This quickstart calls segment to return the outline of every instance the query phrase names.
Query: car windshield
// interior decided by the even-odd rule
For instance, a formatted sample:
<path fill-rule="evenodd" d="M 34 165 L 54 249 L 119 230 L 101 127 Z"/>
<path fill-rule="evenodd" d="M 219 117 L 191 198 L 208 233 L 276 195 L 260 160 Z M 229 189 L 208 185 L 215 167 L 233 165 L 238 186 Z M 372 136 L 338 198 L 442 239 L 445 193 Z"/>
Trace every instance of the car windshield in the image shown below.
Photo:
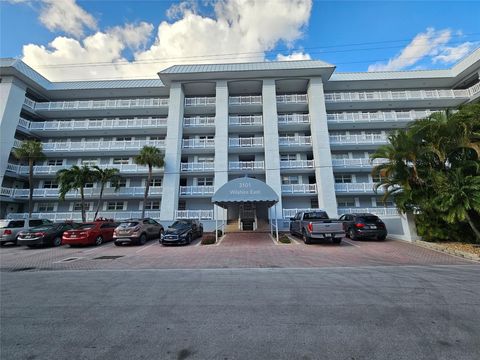
<path fill-rule="evenodd" d="M 360 216 L 362 217 L 358 217 L 357 220 L 363 222 L 377 222 L 377 220 L 379 220 L 377 216 Z"/>
<path fill-rule="evenodd" d="M 81 230 L 90 229 L 94 228 L 95 226 L 95 224 L 84 224 L 80 225 L 77 229 Z"/>
<path fill-rule="evenodd" d="M 177 228 L 189 226 L 191 225 L 191 222 L 184 220 L 178 220 L 180 221 L 176 221 L 169 227 L 173 228 Z"/>
<path fill-rule="evenodd" d="M 24 226 L 24 220 L 0 220 L 0 228 L 20 228 Z"/>
<path fill-rule="evenodd" d="M 31 231 L 47 231 L 52 229 L 53 228 L 57 228 L 61 225 L 57 224 L 46 224 L 48 225 L 44 225 L 31 228 Z"/>
<path fill-rule="evenodd" d="M 118 226 L 126 228 L 129 227 L 134 227 L 138 225 L 140 223 L 137 221 L 133 221 L 129 222 L 124 222 L 120 223 L 120 225 Z"/>
<path fill-rule="evenodd" d="M 304 214 L 304 220 L 317 220 L 328 219 L 326 212 L 310 212 Z"/>

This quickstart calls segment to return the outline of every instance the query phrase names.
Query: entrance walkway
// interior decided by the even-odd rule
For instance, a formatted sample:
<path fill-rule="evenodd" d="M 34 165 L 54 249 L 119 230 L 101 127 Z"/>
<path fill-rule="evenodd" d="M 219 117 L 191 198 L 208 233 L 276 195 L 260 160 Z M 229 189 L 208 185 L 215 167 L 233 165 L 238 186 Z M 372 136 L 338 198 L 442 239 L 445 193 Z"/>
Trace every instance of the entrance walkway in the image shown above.
<path fill-rule="evenodd" d="M 219 246 L 240 247 L 247 247 L 251 246 L 256 247 L 262 247 L 275 246 L 275 245 L 269 233 L 251 232 L 238 232 L 234 233 L 227 233 Z"/>

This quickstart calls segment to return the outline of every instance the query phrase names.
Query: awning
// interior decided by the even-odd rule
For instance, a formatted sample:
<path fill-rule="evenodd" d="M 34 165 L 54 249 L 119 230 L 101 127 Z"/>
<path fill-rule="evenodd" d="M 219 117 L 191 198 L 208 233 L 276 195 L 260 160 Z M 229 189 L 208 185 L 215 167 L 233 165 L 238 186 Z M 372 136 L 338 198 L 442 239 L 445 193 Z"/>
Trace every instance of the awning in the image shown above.
<path fill-rule="evenodd" d="M 213 203 L 223 208 L 227 208 L 229 204 L 236 204 L 244 202 L 258 202 L 265 203 L 269 208 L 279 201 L 278 195 L 275 192 L 269 185 L 257 179 L 246 177 L 242 178 L 238 178 L 230 181 L 225 184 L 216 191 L 212 198 L 212 203 Z"/>

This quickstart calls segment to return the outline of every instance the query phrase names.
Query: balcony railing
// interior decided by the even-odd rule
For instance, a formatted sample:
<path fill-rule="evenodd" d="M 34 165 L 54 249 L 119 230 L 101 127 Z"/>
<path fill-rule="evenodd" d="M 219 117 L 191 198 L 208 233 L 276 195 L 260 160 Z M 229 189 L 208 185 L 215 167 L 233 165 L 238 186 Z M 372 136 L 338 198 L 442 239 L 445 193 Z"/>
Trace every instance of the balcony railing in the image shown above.
<path fill-rule="evenodd" d="M 97 166 L 102 169 L 109 168 L 114 168 L 118 169 L 122 173 L 130 173 L 134 174 L 139 173 L 148 173 L 148 167 L 135 164 L 102 164 Z M 55 175 L 59 170 L 71 167 L 73 165 L 37 165 L 33 167 L 33 171 L 34 175 Z M 7 170 L 16 173 L 25 175 L 29 173 L 29 167 L 24 165 L 10 164 L 10 162 L 7 166 Z"/>
<path fill-rule="evenodd" d="M 282 213 L 284 219 L 288 220 L 292 217 L 293 217 L 298 213 L 296 212 L 305 211 L 313 211 L 318 210 L 320 209 L 306 208 L 293 208 L 289 209 L 283 209 Z"/>
<path fill-rule="evenodd" d="M 31 122 L 30 121 L 25 119 L 21 117 L 19 119 L 18 126 L 26 129 L 29 129 L 30 127 Z"/>
<path fill-rule="evenodd" d="M 182 139 L 182 147 L 185 148 L 214 148 L 215 146 L 215 140 L 213 139 Z"/>
<path fill-rule="evenodd" d="M 197 172 L 210 171 L 214 171 L 215 166 L 214 162 L 190 162 L 188 163 L 181 163 L 181 171 L 184 172 Z"/>
<path fill-rule="evenodd" d="M 469 88 L 468 89 L 470 96 L 471 97 L 472 97 L 478 93 L 480 93 L 480 82 L 477 83 Z"/>
<path fill-rule="evenodd" d="M 378 216 L 398 216 L 399 214 L 398 210 L 394 207 L 383 207 L 361 208 L 340 208 L 339 206 L 338 211 L 338 215 L 356 213 L 370 213 L 374 214 Z"/>
<path fill-rule="evenodd" d="M 203 196 L 210 196 L 214 194 L 214 186 L 180 186 L 180 195 L 184 195 Z"/>
<path fill-rule="evenodd" d="M 3 187 L 0 187 L 0 196 L 9 197 L 13 197 L 14 194 L 16 189 Z"/>
<path fill-rule="evenodd" d="M 216 102 L 216 98 L 214 97 L 188 97 L 186 98 L 185 99 L 185 106 L 189 107 L 190 106 L 215 106 Z"/>
<path fill-rule="evenodd" d="M 32 218 L 48 219 L 55 222 L 59 222 L 67 220 L 71 220 L 80 221 L 82 220 L 80 211 L 74 211 L 70 212 L 54 212 L 44 213 L 38 212 L 32 213 Z M 100 217 L 110 219 L 119 220 L 135 218 L 141 218 L 141 211 L 125 211 L 119 210 L 117 211 L 100 211 L 96 217 Z M 7 215 L 7 219 L 23 219 L 28 217 L 28 213 L 11 213 Z M 151 218 L 160 219 L 160 211 L 156 210 L 147 210 L 144 215 Z M 87 220 L 93 220 L 94 212 L 86 212 Z"/>
<path fill-rule="evenodd" d="M 43 143 L 43 151 L 47 152 L 68 151 L 83 151 L 96 150 L 100 151 L 119 150 L 136 150 L 141 149 L 144 145 L 153 146 L 159 148 L 165 148 L 165 140 L 142 140 L 120 141 L 101 141 L 91 141 L 69 142 L 59 142 Z"/>
<path fill-rule="evenodd" d="M 389 160 L 385 159 L 376 159 L 372 160 L 368 158 L 357 158 L 355 159 L 332 159 L 332 163 L 333 167 L 341 168 L 342 167 L 347 168 L 349 167 L 368 168 L 379 165 Z"/>
<path fill-rule="evenodd" d="M 313 194 L 317 193 L 317 188 L 316 184 L 291 184 L 285 185 L 286 184 L 282 185 L 282 193 L 287 194 Z"/>
<path fill-rule="evenodd" d="M 412 121 L 430 116 L 433 112 L 429 110 L 419 111 L 412 110 L 410 111 L 395 111 L 381 112 L 383 111 L 375 112 L 353 112 L 333 113 L 327 114 L 327 121 L 333 123 L 341 123 L 364 122 L 378 122 L 401 121 Z"/>
<path fill-rule="evenodd" d="M 104 189 L 103 196 L 106 197 L 144 197 L 145 187 L 124 187 L 117 189 L 108 187 Z M 36 188 L 33 192 L 33 198 L 59 198 L 59 190 L 55 188 L 49 188 L 45 189 L 41 188 Z M 14 189 L 2 188 L 1 195 L 13 198 L 28 198 L 29 194 L 29 189 Z M 84 193 L 85 197 L 90 198 L 99 198 L 100 188 L 85 188 Z M 152 186 L 149 191 L 149 195 L 153 196 L 162 194 L 162 186 Z M 66 194 L 66 198 L 72 198 L 77 199 L 81 195 L 76 191 L 70 191 Z"/>
<path fill-rule="evenodd" d="M 282 125 L 299 124 L 306 124 L 310 123 L 310 118 L 309 114 L 281 114 L 279 115 L 278 116 L 278 123 Z"/>
<path fill-rule="evenodd" d="M 175 213 L 175 218 L 178 219 L 193 219 L 208 220 L 212 220 L 213 218 L 213 210 L 176 210 Z"/>
<path fill-rule="evenodd" d="M 277 95 L 276 98 L 277 103 L 288 103 L 286 104 L 293 103 L 306 103 L 308 102 L 308 98 L 307 94 L 285 94 L 283 95 Z"/>
<path fill-rule="evenodd" d="M 234 115 L 236 116 L 229 116 L 229 125 L 232 126 L 259 126 L 263 125 L 263 119 L 262 115 L 252 115 L 238 116 Z"/>
<path fill-rule="evenodd" d="M 185 117 L 184 120 L 184 126 L 187 127 L 206 127 L 215 126 L 215 117 L 211 116 L 197 116 L 195 117 Z"/>
<path fill-rule="evenodd" d="M 314 160 L 281 160 L 280 163 L 280 168 L 283 169 L 299 169 L 314 168 Z"/>
<path fill-rule="evenodd" d="M 35 108 L 35 101 L 30 99 L 27 97 L 25 97 L 24 101 L 24 105 L 25 105 L 30 108 L 33 109 Z"/>
<path fill-rule="evenodd" d="M 264 168 L 264 161 L 232 161 L 230 162 L 229 163 L 229 170 L 242 170 L 240 171 L 249 170 L 263 170 Z"/>
<path fill-rule="evenodd" d="M 388 142 L 388 137 L 383 134 L 352 134 L 350 135 L 330 135 L 329 138 L 331 144 L 343 144 L 347 145 L 352 144 L 384 144 Z"/>
<path fill-rule="evenodd" d="M 375 183 L 373 182 L 369 182 L 367 183 L 335 183 L 335 191 L 338 192 L 355 192 L 374 193 L 374 187 Z M 380 189 L 379 187 L 378 192 L 383 192 L 381 188 Z"/>
<path fill-rule="evenodd" d="M 279 146 L 311 146 L 312 144 L 311 140 L 311 136 L 280 136 L 279 139 Z"/>
<path fill-rule="evenodd" d="M 143 128 L 151 128 L 166 127 L 167 123 L 167 118 L 143 118 L 121 119 L 81 120 L 59 121 L 51 121 L 33 122 L 20 118 L 20 121 L 28 122 L 28 126 L 23 126 L 31 130 L 44 130 L 53 131 L 76 130 L 87 130 L 120 129 Z"/>
<path fill-rule="evenodd" d="M 20 148 L 23 142 L 21 140 L 15 139 L 14 142 L 13 147 L 16 148 Z"/>
<path fill-rule="evenodd" d="M 339 102 L 362 101 L 376 101 L 409 100 L 419 100 L 442 99 L 469 98 L 470 94 L 469 89 L 463 90 L 414 90 L 392 91 L 380 91 L 358 92 L 345 92 L 325 93 L 325 102 Z"/>
<path fill-rule="evenodd" d="M 247 138 L 229 138 L 229 147 L 263 147 L 264 144 L 263 137 L 251 137 Z"/>
<path fill-rule="evenodd" d="M 37 102 L 33 105 L 35 110 L 90 110 L 113 109 L 129 109 L 148 108 L 167 107 L 169 103 L 169 98 L 139 98 L 137 99 L 120 99 L 98 100 L 86 100 L 68 101 L 46 102 Z"/>
<path fill-rule="evenodd" d="M 260 95 L 252 95 L 250 96 L 230 96 L 229 99 L 229 104 L 232 105 L 247 105 L 262 104 L 262 96 Z"/>

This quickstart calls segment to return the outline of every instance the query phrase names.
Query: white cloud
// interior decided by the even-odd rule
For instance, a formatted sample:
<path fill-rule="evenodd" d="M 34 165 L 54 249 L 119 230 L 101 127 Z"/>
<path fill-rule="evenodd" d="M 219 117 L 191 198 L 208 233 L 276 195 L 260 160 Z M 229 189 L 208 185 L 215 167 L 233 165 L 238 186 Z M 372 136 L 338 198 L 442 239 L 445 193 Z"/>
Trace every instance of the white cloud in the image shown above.
<path fill-rule="evenodd" d="M 473 50 L 476 45 L 471 42 L 466 42 L 454 47 L 445 47 L 441 49 L 441 53 L 438 55 L 433 57 L 432 61 L 435 63 L 440 62 L 448 64 L 454 63 L 458 61 L 464 57 Z"/>
<path fill-rule="evenodd" d="M 311 56 L 307 53 L 299 52 L 293 52 L 293 53 L 286 55 L 281 54 L 277 54 L 276 60 L 279 61 L 287 61 L 306 60 L 311 60 Z"/>
<path fill-rule="evenodd" d="M 273 49 L 280 41 L 289 46 L 302 37 L 304 28 L 308 23 L 312 6 L 312 0 L 219 0 L 212 4 L 214 16 L 210 17 L 199 14 L 194 3 L 190 2 L 178 4 L 168 14 L 178 16 L 178 20 L 172 22 L 162 21 L 158 27 L 157 34 L 151 45 L 145 49 L 143 48 L 148 42 L 152 26 L 146 23 L 141 23 L 132 28 L 128 24 L 122 27 L 116 27 L 87 37 L 82 40 L 60 37 L 56 38 L 48 47 L 31 44 L 24 46 L 24 61 L 50 79 L 54 80 L 98 78 L 100 73 L 102 78 L 113 77 L 156 77 L 157 72 L 171 65 L 185 63 L 240 62 L 265 60 L 265 52 Z M 109 62 L 108 66 L 96 66 L 63 68 L 41 65 L 69 64 L 70 63 Z M 129 63 L 124 59 L 123 52 L 128 46 L 134 50 L 134 62 Z"/>

